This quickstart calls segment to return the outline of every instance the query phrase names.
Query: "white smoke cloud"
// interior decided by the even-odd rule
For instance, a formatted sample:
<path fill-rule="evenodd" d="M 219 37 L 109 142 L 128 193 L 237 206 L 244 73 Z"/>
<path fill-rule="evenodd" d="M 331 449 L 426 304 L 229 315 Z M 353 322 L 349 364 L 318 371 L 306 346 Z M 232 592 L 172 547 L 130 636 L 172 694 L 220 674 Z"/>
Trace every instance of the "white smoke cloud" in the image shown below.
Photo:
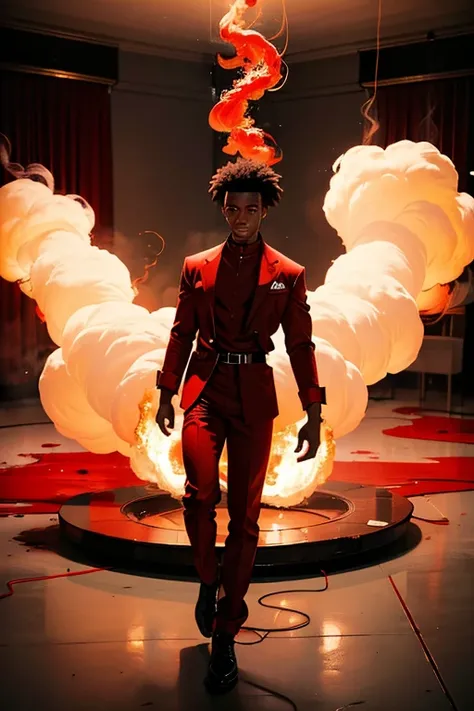
<path fill-rule="evenodd" d="M 320 380 L 328 395 L 322 414 L 338 438 L 353 430 L 363 418 L 367 404 L 367 385 L 407 367 L 416 357 L 422 342 L 423 330 L 416 301 L 423 290 L 424 304 L 430 289 L 455 279 L 474 258 L 474 201 L 469 195 L 457 193 L 457 174 L 451 161 L 430 144 L 402 141 L 386 148 L 355 146 L 339 159 L 324 204 L 325 216 L 338 233 L 348 252 L 334 261 L 321 288 L 308 292 Z M 175 308 L 162 308 L 152 313 L 134 302 L 136 295 L 127 268 L 118 257 L 91 245 L 89 236 L 95 219 L 89 206 L 69 197 L 55 195 L 44 185 L 22 178 L 0 189 L 0 276 L 10 281 L 19 281 L 21 289 L 37 302 L 46 319 L 48 330 L 58 348 L 48 359 L 39 382 L 42 404 L 59 431 L 93 452 L 104 453 L 117 450 L 131 457 L 132 466 L 140 477 L 157 483 L 177 496 L 184 482 L 184 475 L 170 467 L 168 453 L 179 436 L 179 431 L 168 441 L 156 430 L 153 437 L 160 456 L 155 461 L 141 457 L 134 446 L 140 403 L 145 391 L 153 388 L 164 357 Z M 263 501 L 280 505 L 296 505 L 317 486 L 314 461 L 297 466 L 283 430 L 301 418 L 302 413 L 281 332 L 277 333 L 269 363 L 273 366 L 281 414 L 274 425 L 288 448 L 275 471 L 276 481 L 264 487 Z M 193 252 L 220 241 L 220 236 L 197 233 L 188 238 Z"/>

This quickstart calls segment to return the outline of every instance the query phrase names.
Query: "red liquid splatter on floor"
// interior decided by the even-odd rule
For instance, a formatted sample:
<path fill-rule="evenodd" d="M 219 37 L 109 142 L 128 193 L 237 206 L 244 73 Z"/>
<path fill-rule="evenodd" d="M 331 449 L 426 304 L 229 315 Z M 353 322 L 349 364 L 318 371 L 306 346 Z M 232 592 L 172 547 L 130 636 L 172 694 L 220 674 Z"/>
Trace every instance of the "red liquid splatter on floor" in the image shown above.
<path fill-rule="evenodd" d="M 60 443 L 45 443 L 40 446 L 43 448 L 56 448 L 61 446 Z"/>
<path fill-rule="evenodd" d="M 33 506 L 0 506 L 0 514 L 55 513 L 65 500 L 84 492 L 104 492 L 104 498 L 108 497 L 106 490 L 129 486 L 136 486 L 141 483 L 131 470 L 128 459 L 118 453 L 101 455 L 84 452 L 57 452 L 45 454 L 24 455 L 34 457 L 37 461 L 20 466 L 0 470 L 0 487 L 4 501 L 30 502 Z M 427 460 L 423 463 L 375 461 L 336 461 L 332 479 L 390 488 L 396 493 L 407 496 L 474 489 L 474 459 L 469 457 L 447 457 Z"/>
<path fill-rule="evenodd" d="M 374 453 L 373 451 L 369 450 L 364 450 L 360 449 L 362 450 L 355 450 L 351 451 L 351 454 L 366 455 L 373 455 Z"/>
<path fill-rule="evenodd" d="M 423 415 L 423 411 L 419 408 L 407 407 L 401 407 L 394 410 L 395 413 L 409 415 L 418 415 L 415 419 L 405 425 L 401 425 L 383 430 L 384 434 L 398 438 L 438 441 L 469 444 L 474 444 L 474 419 L 468 418 L 453 418 L 445 416 Z"/>
<path fill-rule="evenodd" d="M 363 461 L 335 461 L 332 479 L 351 482 L 355 482 L 365 485 L 388 487 L 394 492 L 406 496 L 413 496 L 434 493 L 469 490 L 474 489 L 474 459 L 470 457 L 442 457 L 427 459 L 423 462 Z"/>
<path fill-rule="evenodd" d="M 83 492 L 102 491 L 113 488 L 138 485 L 139 481 L 130 468 L 128 458 L 118 453 L 102 455 L 85 452 L 26 453 L 22 456 L 35 458 L 35 462 L 0 470 L 0 487 L 2 499 L 6 501 L 33 502 L 34 506 L 22 508 L 15 506 L 10 510 L 14 513 L 43 513 L 56 512 L 59 508 L 60 504 L 69 498 Z M 6 513 L 6 506 L 0 506 L 0 513 Z"/>

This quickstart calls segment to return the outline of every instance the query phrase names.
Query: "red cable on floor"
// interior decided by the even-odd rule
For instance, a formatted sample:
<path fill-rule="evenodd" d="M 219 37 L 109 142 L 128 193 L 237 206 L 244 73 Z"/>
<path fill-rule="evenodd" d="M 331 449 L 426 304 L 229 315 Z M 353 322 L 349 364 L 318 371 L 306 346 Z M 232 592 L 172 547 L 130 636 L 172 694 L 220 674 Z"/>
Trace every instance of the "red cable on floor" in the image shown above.
<path fill-rule="evenodd" d="M 304 622 L 291 627 L 282 629 L 278 628 L 272 630 L 247 627 L 242 628 L 256 633 L 262 638 L 258 641 L 263 641 L 270 632 L 289 631 L 307 626 L 309 623 L 309 616 L 300 611 L 268 605 L 262 603 L 263 599 L 278 594 L 296 592 L 323 592 L 328 589 L 329 582 L 328 577 L 325 571 L 321 571 L 325 579 L 325 587 L 319 590 L 312 589 L 280 591 L 264 595 L 259 598 L 258 603 L 264 607 L 266 607 L 289 612 L 293 612 L 307 618 Z M 75 571 L 52 575 L 23 578 L 7 581 L 6 584 L 9 592 L 0 595 L 0 599 L 4 599 L 13 595 L 15 585 L 30 582 L 42 581 L 88 574 L 96 572 L 100 572 L 111 569 L 110 568 L 93 568 L 80 571 Z M 438 520 L 424 518 L 417 516 L 412 516 L 413 519 L 437 525 L 449 525 L 450 521 L 444 517 Z M 256 644 L 254 643 L 239 643 L 242 644 Z M 258 634 L 263 631 L 263 635 Z"/>
<path fill-rule="evenodd" d="M 30 582 L 50 580 L 60 578 L 71 577 L 88 574 L 96 572 L 101 572 L 109 568 L 92 568 L 87 570 L 69 572 L 58 574 L 34 577 L 22 578 L 12 580 L 5 582 L 9 592 L 0 595 L 0 599 L 4 599 L 13 595 L 15 585 Z"/>
<path fill-rule="evenodd" d="M 453 698 L 442 676 L 439 668 L 410 610 L 395 582 L 392 576 L 389 574 L 388 579 L 404 611 L 409 623 L 419 642 L 429 663 L 431 666 L 441 688 L 451 705 L 452 709 L 457 711 L 457 707 Z"/>
<path fill-rule="evenodd" d="M 428 523 L 436 525 L 449 525 L 450 523 L 449 519 L 445 517 L 444 517 L 440 519 L 430 519 L 418 516 L 411 516 L 412 520 L 417 520 Z"/>

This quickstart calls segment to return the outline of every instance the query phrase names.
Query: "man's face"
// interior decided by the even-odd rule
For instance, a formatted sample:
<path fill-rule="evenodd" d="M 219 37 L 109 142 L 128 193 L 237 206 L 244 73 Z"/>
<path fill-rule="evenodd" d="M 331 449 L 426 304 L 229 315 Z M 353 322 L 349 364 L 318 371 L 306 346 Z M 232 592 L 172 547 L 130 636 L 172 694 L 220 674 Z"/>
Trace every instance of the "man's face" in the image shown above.
<path fill-rule="evenodd" d="M 262 206 L 262 199 L 260 193 L 246 192 L 227 192 L 224 204 L 222 211 L 232 232 L 233 239 L 239 243 L 246 243 L 255 241 L 257 239 L 262 219 L 267 215 L 267 208 Z"/>

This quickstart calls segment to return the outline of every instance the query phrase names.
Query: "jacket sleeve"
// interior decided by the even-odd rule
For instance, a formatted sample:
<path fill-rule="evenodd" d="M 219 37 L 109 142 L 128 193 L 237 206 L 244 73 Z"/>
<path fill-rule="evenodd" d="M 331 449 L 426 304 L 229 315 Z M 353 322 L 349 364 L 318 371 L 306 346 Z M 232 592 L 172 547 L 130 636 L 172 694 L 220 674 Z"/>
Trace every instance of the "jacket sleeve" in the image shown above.
<path fill-rule="evenodd" d="M 177 308 L 174 323 L 170 332 L 170 337 L 165 356 L 162 369 L 156 386 L 160 389 L 167 389 L 174 393 L 178 392 L 183 375 L 186 368 L 198 328 L 194 291 L 188 266 L 185 258 L 181 275 Z"/>
<path fill-rule="evenodd" d="M 294 284 L 281 322 L 285 337 L 285 343 L 299 392 L 298 393 L 302 406 L 305 410 L 313 403 L 325 403 L 325 389 L 319 386 L 314 344 L 312 340 L 312 323 L 310 315 L 310 308 L 307 302 L 305 274 L 305 270 L 303 269 L 298 275 Z"/>

